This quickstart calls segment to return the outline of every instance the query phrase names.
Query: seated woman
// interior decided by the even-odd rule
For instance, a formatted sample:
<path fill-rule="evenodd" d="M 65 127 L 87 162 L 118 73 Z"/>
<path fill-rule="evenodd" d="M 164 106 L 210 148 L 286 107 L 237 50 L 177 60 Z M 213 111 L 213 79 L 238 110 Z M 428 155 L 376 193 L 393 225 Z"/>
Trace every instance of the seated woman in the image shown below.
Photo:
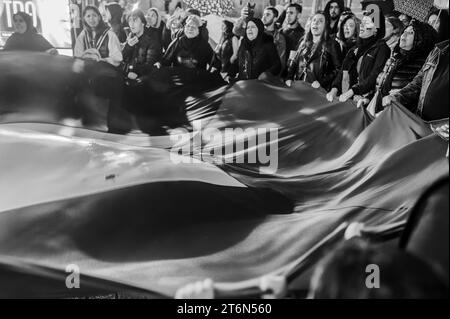
<path fill-rule="evenodd" d="M 145 26 L 147 22 L 144 13 L 139 9 L 132 12 L 128 17 L 128 21 L 131 31 L 127 39 L 127 41 L 122 53 L 125 66 L 125 70 L 127 77 L 133 80 L 149 72 L 155 63 L 160 60 L 162 53 L 162 47 L 160 41 L 153 41 L 145 32 Z"/>
<path fill-rule="evenodd" d="M 349 50 L 353 48 L 356 44 L 359 36 L 360 21 L 352 12 L 342 15 L 342 19 L 336 39 L 338 43 L 340 48 L 340 52 L 341 60 L 343 60 L 347 54 Z"/>
<path fill-rule="evenodd" d="M 277 76 L 281 71 L 281 61 L 272 37 L 264 32 L 264 23 L 259 19 L 253 18 L 247 20 L 246 31 L 244 37 L 241 42 L 238 53 L 238 61 L 239 69 L 238 80 L 244 80 L 257 79 L 262 73 L 267 72 Z"/>
<path fill-rule="evenodd" d="M 364 16 L 362 20 L 361 28 L 357 45 L 349 51 L 343 62 L 343 65 L 332 85 L 332 89 L 327 95 L 327 99 L 331 102 L 341 92 L 339 101 L 344 102 L 354 97 L 357 102 L 363 96 L 373 94 L 376 87 L 376 80 L 378 76 L 382 71 L 386 62 L 389 57 L 391 52 L 385 41 L 383 40 L 385 32 L 384 19 L 380 19 L 378 28 L 372 18 L 368 16 Z"/>
<path fill-rule="evenodd" d="M 52 54 L 58 54 L 57 50 L 45 39 L 42 35 L 38 34 L 36 29 L 33 25 L 32 17 L 24 12 L 18 12 L 13 15 L 14 32 L 7 40 L 3 49 L 5 51 L 25 51 L 46 52 Z"/>
<path fill-rule="evenodd" d="M 427 57 L 435 45 L 436 39 L 436 32 L 429 25 L 413 19 L 410 24 L 405 30 L 402 35 L 399 43 L 395 48 L 393 53 L 386 63 L 383 72 L 377 77 L 377 90 L 375 95 L 369 105 L 368 110 L 374 115 L 382 110 L 382 98 L 392 93 L 397 92 L 407 85 L 412 81 L 424 64 Z M 363 100 L 366 105 L 369 100 Z"/>
<path fill-rule="evenodd" d="M 214 52 L 208 42 L 200 35 L 200 29 L 202 22 L 198 16 L 193 15 L 188 17 L 184 29 L 184 35 L 174 40 L 167 49 L 161 61 L 156 64 L 157 67 L 166 66 L 181 66 L 193 69 L 207 69 L 214 60 Z M 217 62 L 213 67 L 218 68 Z"/>
<path fill-rule="evenodd" d="M 74 56 L 76 57 L 90 59 L 97 61 L 103 61 L 117 67 L 122 62 L 122 58 L 121 46 L 118 38 L 114 32 L 103 21 L 99 11 L 96 7 L 90 6 L 86 6 L 83 12 L 84 29 L 77 38 L 74 50 Z"/>
<path fill-rule="evenodd" d="M 328 31 L 329 25 L 327 15 L 323 12 L 318 11 L 312 18 L 309 32 L 306 35 L 301 43 L 297 52 L 297 56 L 293 63 L 291 63 L 288 69 L 288 79 L 286 83 L 289 87 L 292 83 L 292 80 L 299 80 L 311 83 L 314 88 L 324 87 L 328 91 L 338 71 L 341 67 L 341 61 L 339 53 L 339 47 L 337 42 L 329 38 Z"/>

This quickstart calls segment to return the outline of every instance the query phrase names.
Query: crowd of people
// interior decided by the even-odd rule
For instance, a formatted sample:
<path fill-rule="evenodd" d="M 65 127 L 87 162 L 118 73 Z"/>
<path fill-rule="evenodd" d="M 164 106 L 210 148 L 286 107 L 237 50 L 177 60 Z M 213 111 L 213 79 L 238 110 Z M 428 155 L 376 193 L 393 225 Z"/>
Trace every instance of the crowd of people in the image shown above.
<path fill-rule="evenodd" d="M 93 6 L 85 7 L 81 16 L 83 27 L 77 34 L 74 47 L 74 57 L 106 62 L 120 69 L 128 80 L 136 80 L 163 66 L 175 66 L 219 72 L 227 82 L 257 79 L 263 74 L 280 78 L 289 87 L 297 81 L 308 82 L 313 88 L 326 90 L 329 102 L 337 99 L 342 102 L 352 99 L 375 115 L 381 111 L 393 101 L 397 101 L 430 121 L 448 117 L 447 94 L 443 94 L 448 82 L 448 11 L 434 9 L 430 11 L 427 23 L 413 19 L 404 14 L 394 14 L 378 19 L 368 14 L 359 19 L 349 8 L 345 8 L 343 0 L 330 0 L 323 11 L 318 11 L 308 18 L 305 27 L 301 25 L 302 6 L 295 1 L 285 6 L 281 13 L 279 6 L 265 8 L 261 19 L 255 17 L 254 9 L 248 6 L 242 10 L 240 18 L 235 21 L 228 19 L 223 20 L 221 39 L 215 48 L 210 45 L 208 28 L 199 11 L 194 9 L 183 10 L 179 8 L 168 18 L 156 8 L 150 8 L 146 13 L 138 9 L 131 11 L 126 9 L 117 1 L 112 1 L 100 9 Z M 53 54 L 58 54 L 48 41 L 38 34 L 31 21 L 31 17 L 22 11 L 13 16 L 15 32 L 7 41 L 3 50 L 19 50 L 44 51 Z"/>
<path fill-rule="evenodd" d="M 324 91 L 329 102 L 354 100 L 358 107 L 364 107 L 375 117 L 396 101 L 428 122 L 448 119 L 449 44 L 448 39 L 448 11 L 434 8 L 430 11 L 427 21 L 419 21 L 399 12 L 377 18 L 364 12 L 361 18 L 343 5 L 343 0 L 330 0 L 322 11 L 314 12 L 307 20 L 306 25 L 301 26 L 302 6 L 293 0 L 283 8 L 270 6 L 265 8 L 261 19 L 256 17 L 253 7 L 245 6 L 237 20 L 225 18 L 222 23 L 222 37 L 214 48 L 211 44 L 208 28 L 199 11 L 194 9 L 183 10 L 179 8 L 168 18 L 156 8 L 150 8 L 146 13 L 139 9 L 125 10 L 116 0 L 101 9 L 93 6 L 86 6 L 81 14 L 82 24 L 75 31 L 74 57 L 106 63 L 117 69 L 129 83 L 140 79 L 163 67 L 178 67 L 218 72 L 226 82 L 253 80 L 268 76 L 293 89 L 297 82 L 303 82 L 315 89 Z M 393 266 L 392 260 L 381 258 L 363 243 L 357 242 L 338 251 L 323 263 L 315 277 L 312 290 L 316 296 L 348 298 L 337 289 L 333 295 L 323 283 L 336 281 L 336 287 L 343 287 L 351 281 L 341 269 L 333 270 L 335 264 L 344 265 L 346 261 L 340 261 L 342 250 L 346 257 L 353 254 L 356 261 L 363 263 L 375 260 Z M 22 11 L 13 15 L 15 31 L 5 44 L 3 51 L 14 51 L 18 50 L 44 52 L 55 55 L 57 51 L 33 26 L 32 17 Z M 419 269 L 427 268 L 412 257 L 392 255 L 396 258 L 406 259 Z M 448 120 L 446 124 L 446 136 L 448 140 Z M 417 285 L 422 285 L 419 279 Z"/>

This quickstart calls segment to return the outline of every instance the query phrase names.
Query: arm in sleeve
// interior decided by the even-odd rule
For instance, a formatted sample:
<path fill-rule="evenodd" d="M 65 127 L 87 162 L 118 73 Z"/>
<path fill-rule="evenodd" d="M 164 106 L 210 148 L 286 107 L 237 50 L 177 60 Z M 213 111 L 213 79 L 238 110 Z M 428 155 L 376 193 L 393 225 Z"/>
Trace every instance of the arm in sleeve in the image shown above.
<path fill-rule="evenodd" d="M 85 50 L 84 45 L 84 41 L 85 33 L 83 30 L 78 37 L 77 37 L 74 49 L 74 56 L 80 58 L 81 58 Z"/>
<path fill-rule="evenodd" d="M 105 58 L 104 61 L 109 63 L 117 67 L 123 61 L 123 57 L 121 49 L 121 45 L 119 40 L 115 33 L 109 30 L 108 35 L 109 41 L 108 45 L 109 51 L 109 57 Z"/>
<path fill-rule="evenodd" d="M 411 82 L 397 93 L 393 95 L 398 102 L 399 102 L 411 111 L 414 112 L 417 107 L 422 87 L 425 71 L 425 67 L 427 67 L 427 63 L 426 63 L 419 72 Z"/>
<path fill-rule="evenodd" d="M 390 48 L 386 45 L 381 45 L 378 51 L 371 71 L 368 77 L 363 79 L 359 79 L 357 84 L 352 87 L 352 89 L 355 95 L 362 95 L 366 94 L 375 89 L 377 77 L 382 71 L 386 62 L 390 55 Z"/>
<path fill-rule="evenodd" d="M 281 61 L 276 48 L 274 44 L 272 42 L 271 45 L 267 46 L 268 52 L 269 64 L 270 62 L 271 66 L 267 71 L 274 75 L 279 75 L 281 71 L 282 66 L 281 65 Z"/>
<path fill-rule="evenodd" d="M 323 77 L 320 81 L 321 86 L 326 88 L 327 87 L 334 81 L 342 67 L 342 62 L 341 57 L 339 51 L 340 49 L 338 43 L 334 40 L 329 47 L 329 64 L 327 65 L 327 69 Z"/>
<path fill-rule="evenodd" d="M 239 37 L 243 37 L 245 35 L 244 20 L 245 19 L 239 18 L 235 23 L 232 31 L 235 35 Z"/>

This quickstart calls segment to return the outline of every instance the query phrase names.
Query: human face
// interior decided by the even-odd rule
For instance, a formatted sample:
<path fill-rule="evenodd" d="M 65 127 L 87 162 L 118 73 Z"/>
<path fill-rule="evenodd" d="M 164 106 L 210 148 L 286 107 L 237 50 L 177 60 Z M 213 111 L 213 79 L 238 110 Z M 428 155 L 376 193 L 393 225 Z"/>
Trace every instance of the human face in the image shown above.
<path fill-rule="evenodd" d="M 400 48 L 406 51 L 408 51 L 412 50 L 414 44 L 415 34 L 414 30 L 412 26 L 408 26 L 410 27 L 406 28 L 402 35 L 400 39 Z"/>
<path fill-rule="evenodd" d="M 270 10 L 265 9 L 263 13 L 262 21 L 266 27 L 271 26 L 275 21 L 275 17 L 274 13 Z"/>
<path fill-rule="evenodd" d="M 344 35 L 345 39 L 349 39 L 353 37 L 355 35 L 356 29 L 356 24 L 354 19 L 348 19 L 345 23 L 343 28 L 344 32 Z"/>
<path fill-rule="evenodd" d="M 311 21 L 311 27 L 310 25 L 312 35 L 315 36 L 321 36 L 323 33 L 325 29 L 325 23 L 326 19 L 324 15 L 320 14 L 315 14 L 317 15 L 314 15 Z"/>
<path fill-rule="evenodd" d="M 130 28 L 131 32 L 135 34 L 136 35 L 140 35 L 144 30 L 145 25 L 143 23 L 140 18 L 131 16 L 128 21 Z"/>
<path fill-rule="evenodd" d="M 335 2 L 332 2 L 330 6 L 329 13 L 332 20 L 336 20 L 340 15 L 341 13 L 339 5 Z"/>
<path fill-rule="evenodd" d="M 250 20 L 247 24 L 246 31 L 247 36 L 250 41 L 252 41 L 256 39 L 258 35 L 259 31 L 255 23 L 251 21 Z"/>
<path fill-rule="evenodd" d="M 440 26 L 440 20 L 437 15 L 434 14 L 430 16 L 428 20 L 428 24 L 432 26 L 437 32 L 439 32 Z"/>
<path fill-rule="evenodd" d="M 360 33 L 360 37 L 364 39 L 369 38 L 375 35 L 376 33 L 376 28 L 374 23 L 370 17 L 365 16 L 362 20 L 361 25 Z"/>
<path fill-rule="evenodd" d="M 288 24 L 293 25 L 296 23 L 297 23 L 299 14 L 295 8 L 293 7 L 291 7 L 287 9 L 286 14 Z"/>
<path fill-rule="evenodd" d="M 87 10 L 84 17 L 84 20 L 88 26 L 92 29 L 94 29 L 99 25 L 100 21 L 100 16 L 93 10 Z"/>
<path fill-rule="evenodd" d="M 147 13 L 146 18 L 147 22 L 150 27 L 156 27 L 157 25 L 158 20 L 158 16 L 156 12 L 153 10 L 149 10 Z"/>
<path fill-rule="evenodd" d="M 394 27 L 393 26 L 389 21 L 388 19 L 385 19 L 385 24 L 386 30 L 385 39 L 389 39 L 392 35 L 394 31 Z"/>
<path fill-rule="evenodd" d="M 185 25 L 185 29 L 184 31 L 187 38 L 194 38 L 198 36 L 199 34 L 199 28 L 195 23 L 194 21 L 190 21 Z"/>
<path fill-rule="evenodd" d="M 15 15 L 13 19 L 14 21 L 14 29 L 16 33 L 24 34 L 27 30 L 27 25 L 24 19 L 19 15 Z"/>

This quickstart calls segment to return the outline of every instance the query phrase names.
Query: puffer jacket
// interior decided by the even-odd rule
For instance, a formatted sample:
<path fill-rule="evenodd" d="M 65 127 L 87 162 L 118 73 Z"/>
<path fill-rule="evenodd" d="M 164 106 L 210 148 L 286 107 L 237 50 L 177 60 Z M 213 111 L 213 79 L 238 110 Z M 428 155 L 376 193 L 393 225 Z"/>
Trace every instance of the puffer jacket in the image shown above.
<path fill-rule="evenodd" d="M 429 87 L 432 81 L 436 70 L 439 64 L 441 57 L 449 51 L 449 39 L 436 45 L 435 49 L 431 52 L 422 68 L 414 79 L 405 87 L 397 93 L 393 94 L 397 101 L 398 101 L 412 111 L 416 113 L 420 116 L 422 116 L 422 114 L 425 98 Z"/>
<path fill-rule="evenodd" d="M 377 77 L 382 71 L 387 60 L 390 56 L 391 50 L 383 39 L 378 40 L 363 53 L 361 58 L 357 60 L 358 52 L 358 47 L 356 46 L 349 51 L 343 63 L 343 67 L 338 74 L 333 82 L 332 87 L 338 89 L 339 94 L 343 93 L 342 90 L 342 82 L 344 69 L 345 70 L 349 71 L 350 81 L 350 86 L 355 95 L 370 95 L 375 92 Z"/>

